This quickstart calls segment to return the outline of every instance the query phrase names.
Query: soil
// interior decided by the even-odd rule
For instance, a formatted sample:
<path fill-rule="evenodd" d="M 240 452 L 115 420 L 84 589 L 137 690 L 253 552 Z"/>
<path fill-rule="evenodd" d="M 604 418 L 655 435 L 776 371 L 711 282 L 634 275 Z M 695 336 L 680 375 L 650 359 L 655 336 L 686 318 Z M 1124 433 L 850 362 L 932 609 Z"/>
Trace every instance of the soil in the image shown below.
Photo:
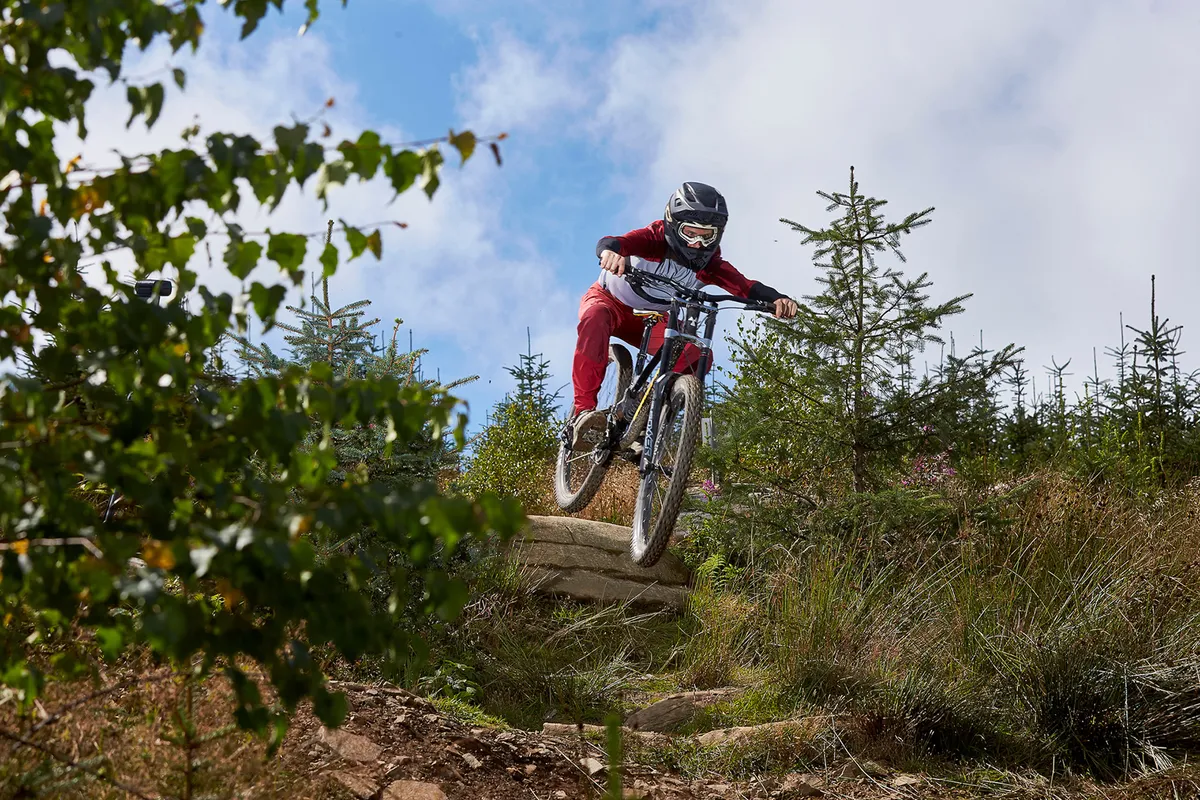
<path fill-rule="evenodd" d="M 297 716 L 287 759 L 290 768 L 307 773 L 314 785 L 340 792 L 340 797 L 389 798 L 382 791 L 398 781 L 419 782 L 435 787 L 449 800 L 473 800 L 605 798 L 608 776 L 605 749 L 579 735 L 569 736 L 470 726 L 436 713 L 428 701 L 402 690 L 344 684 L 337 688 L 346 691 L 354 711 L 340 730 L 381 747 L 380 757 L 364 764 L 341 756 L 323 740 L 320 724 L 307 713 Z M 756 799 L 820 796 L 836 798 L 964 798 L 972 796 L 952 787 L 938 787 L 917 776 L 867 776 L 841 765 L 827 776 L 788 776 L 744 782 L 721 780 L 690 780 L 647 766 L 625 762 L 622 769 L 623 797 L 649 800 Z M 366 789 L 378 789 L 378 795 L 346 788 L 356 784 Z M 817 790 L 817 795 L 804 790 L 802 784 Z"/>
<path fill-rule="evenodd" d="M 288 800 L 544 800 L 605 799 L 609 775 L 606 753 L 596 740 L 595 732 L 550 725 L 552 733 L 473 725 L 437 711 L 431 701 L 395 687 L 339 683 L 333 687 L 346 693 L 351 711 L 342 727 L 327 731 L 304 705 L 297 712 L 277 754 L 266 758 L 263 742 L 238 731 L 211 736 L 229 721 L 229 692 L 222 678 L 211 679 L 195 689 L 191 714 L 200 736 L 190 776 L 171 719 L 184 696 L 180 683 L 146 669 L 137 684 L 89 698 L 78 686 L 50 686 L 39 722 L 14 719 L 11 703 L 0 703 L 0 800 L 23 798 L 242 798 Z M 639 740 L 649 741 L 651 748 L 669 746 L 670 736 L 630 731 L 626 740 L 630 757 L 620 767 L 624 800 L 793 800 L 800 797 L 824 797 L 850 800 L 920 798 L 951 800 L 985 797 L 1024 799 L 1097 797 L 1148 800 L 1200 796 L 1192 775 L 1156 776 L 1119 787 L 1032 783 L 1024 789 L 1010 779 L 986 786 L 968 786 L 959 779 L 909 774 L 848 756 L 816 775 L 789 774 L 735 781 L 713 773 L 700 781 L 636 762 Z M 108 781 L 82 774 L 81 768 L 104 773 Z M 34 747 L 14 741 L 13 735 L 26 738 Z"/>

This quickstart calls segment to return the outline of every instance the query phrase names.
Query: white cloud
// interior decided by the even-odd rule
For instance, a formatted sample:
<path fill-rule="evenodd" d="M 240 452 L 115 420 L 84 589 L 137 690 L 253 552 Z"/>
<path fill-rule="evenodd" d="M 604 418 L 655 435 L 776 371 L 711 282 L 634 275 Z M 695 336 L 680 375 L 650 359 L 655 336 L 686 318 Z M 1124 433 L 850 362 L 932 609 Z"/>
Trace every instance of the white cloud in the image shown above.
<path fill-rule="evenodd" d="M 476 37 L 480 55 L 478 62 L 455 80 L 463 97 L 459 110 L 466 122 L 481 131 L 505 131 L 515 128 L 536 128 L 548 121 L 553 113 L 569 112 L 580 109 L 584 98 L 572 84 L 567 51 L 557 51 L 552 58 L 545 49 L 537 49 L 502 29 L 498 29 L 487 41 Z"/>
<path fill-rule="evenodd" d="M 934 222 L 907 240 L 909 271 L 930 271 L 935 299 L 965 292 L 976 293 L 952 325 L 960 341 L 977 341 L 980 327 L 989 346 L 1011 341 L 1025 346 L 1035 372 L 1054 354 L 1081 378 L 1093 350 L 1116 343 L 1119 310 L 1136 323 L 1148 315 L 1149 274 L 1158 273 L 1160 313 L 1187 324 L 1184 344 L 1199 334 L 1200 318 L 1186 299 L 1200 294 L 1200 274 L 1187 242 L 1200 202 L 1189 189 L 1200 177 L 1200 101 L 1191 78 L 1200 74 L 1200 5 L 1186 2 L 1041 3 L 1025 0 L 963 4 L 938 1 L 838 5 L 759 0 L 734 9 L 730 4 L 701 1 L 652 32 L 629 35 L 619 42 L 598 124 L 629 162 L 638 188 L 630 208 L 649 219 L 657 215 L 670 188 L 685 178 L 711 182 L 726 192 L 733 214 L 725 251 L 744 272 L 794 294 L 815 290 L 810 255 L 778 217 L 822 225 L 827 217 L 815 189 L 845 191 L 852 163 L 866 193 L 889 199 L 889 217 L 935 205 Z"/>
<path fill-rule="evenodd" d="M 327 216 L 357 224 L 389 220 L 405 221 L 407 229 L 384 227 L 382 263 L 367 254 L 350 265 L 342 264 L 331 286 L 331 302 L 336 306 L 366 297 L 373 302 L 367 313 L 382 318 L 381 333 L 390 333 L 392 318 L 399 317 L 424 340 L 436 339 L 452 349 L 430 353 L 429 363 L 443 365 L 448 376 L 475 373 L 504 375 L 498 365 L 512 363 L 524 346 L 526 324 L 538 331 L 554 330 L 554 310 L 572 302 L 555 285 L 552 265 L 540 255 L 532 238 L 504 230 L 500 207 L 512 170 L 498 169 L 483 146 L 462 170 L 457 153 L 447 147 L 441 187 L 430 202 L 418 185 L 389 205 L 394 193 L 383 175 L 365 186 L 353 183 L 332 192 L 328 213 L 315 201 L 315 178 L 300 192 L 293 188 L 272 214 L 245 191 L 241 210 L 228 218 L 250 231 L 272 230 L 310 233 L 324 231 Z M 199 120 L 203 137 L 213 131 L 250 133 L 271 147 L 273 126 L 313 116 L 330 96 L 336 103 L 322 116 L 332 127 L 331 145 L 371 127 L 393 142 L 429 137 L 429 131 L 412 131 L 381 123 L 377 115 L 357 104 L 355 83 L 332 69 L 330 48 L 317 31 L 300 38 L 258 35 L 243 43 L 210 34 L 195 57 L 185 53 L 172 58 L 166 48 L 153 48 L 127 66 L 129 75 L 151 75 L 171 63 L 188 70 L 187 89 L 181 96 L 170 82 L 170 72 L 154 75 L 170 86 L 162 115 L 151 132 L 139 121 L 126 131 L 127 108 L 124 87 L 98 88 L 89 105 L 89 137 L 82 145 L 64 129 L 59 145 L 64 160 L 81 151 L 88 163 L 117 164 L 116 152 L 130 154 L 183 146 L 179 132 Z M 515 79 L 529 53 L 502 44 L 493 61 L 499 71 L 474 84 L 464 84 L 463 109 L 475 117 L 470 124 L 494 122 L 519 126 L 544 111 L 541 101 L 512 106 L 494 81 Z M 236 291 L 238 284 L 219 267 L 225 240 L 216 237 L 211 243 L 218 269 L 208 271 L 202 249 L 190 265 L 200 271 L 201 281 L 214 291 Z M 264 260 L 250 280 L 270 281 L 279 278 L 274 265 Z M 310 277 L 318 269 L 319 240 L 311 240 L 305 268 Z M 118 251 L 110 258 L 125 276 L 132 272 L 132 256 Z M 306 285 L 289 293 L 288 303 L 303 303 L 310 288 Z M 494 390 L 467 387 L 459 395 L 492 397 Z M 541 98 L 552 94 L 544 81 L 533 88 Z M 283 346 L 277 331 L 266 339 L 278 350 Z"/>

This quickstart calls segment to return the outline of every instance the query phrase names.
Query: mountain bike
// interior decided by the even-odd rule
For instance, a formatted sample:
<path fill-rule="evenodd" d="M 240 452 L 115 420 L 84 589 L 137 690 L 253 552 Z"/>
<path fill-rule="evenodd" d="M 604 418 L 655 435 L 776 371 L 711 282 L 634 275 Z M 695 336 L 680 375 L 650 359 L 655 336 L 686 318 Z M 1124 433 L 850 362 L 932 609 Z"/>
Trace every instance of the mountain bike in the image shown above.
<path fill-rule="evenodd" d="M 555 473 L 555 493 L 558 506 L 568 513 L 585 509 L 601 486 L 615 455 L 637 465 L 639 485 L 630 542 L 630 558 L 644 568 L 655 565 L 665 551 L 685 494 L 690 467 L 699 441 L 705 378 L 711 366 L 713 334 L 720 302 L 737 302 L 750 311 L 774 312 L 774 304 L 731 295 L 710 294 L 628 264 L 623 274 L 635 293 L 654 304 L 669 304 L 665 311 L 635 311 L 646 321 L 635 363 L 625 347 L 612 342 L 598 409 L 606 414 L 606 430 L 587 442 L 591 449 L 572 450 L 572 430 L 569 424 L 562 431 Z M 700 359 L 690 373 L 674 372 L 688 341 L 700 348 Z M 653 356 L 648 355 L 652 328 L 665 318 L 666 324 L 662 345 Z M 664 289 L 670 297 L 646 295 L 647 287 Z"/>

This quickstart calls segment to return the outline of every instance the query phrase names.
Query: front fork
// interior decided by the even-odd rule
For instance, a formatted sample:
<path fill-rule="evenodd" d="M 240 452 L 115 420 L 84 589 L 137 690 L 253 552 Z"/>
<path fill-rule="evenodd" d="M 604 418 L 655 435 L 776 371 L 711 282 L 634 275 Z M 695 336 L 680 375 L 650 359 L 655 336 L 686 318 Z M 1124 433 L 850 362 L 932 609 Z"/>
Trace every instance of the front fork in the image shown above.
<path fill-rule="evenodd" d="M 658 447 L 656 436 L 662 410 L 675 380 L 674 368 L 686 340 L 670 335 L 670 331 L 677 331 L 679 326 L 679 306 L 673 303 L 669 312 L 667 329 L 669 338 L 665 338 L 659 352 L 662 356 L 656 376 L 643 440 L 644 444 L 638 471 L 642 477 L 648 474 L 654 465 Z M 703 342 L 700 346 L 700 360 L 695 370 L 702 386 L 708 373 L 712 353 L 711 342 L 715 330 L 716 314 L 709 312 L 705 318 Z M 643 343 L 642 354 L 644 354 L 649 335 L 649 327 L 647 327 Z M 639 355 L 639 368 L 642 363 L 645 355 Z"/>

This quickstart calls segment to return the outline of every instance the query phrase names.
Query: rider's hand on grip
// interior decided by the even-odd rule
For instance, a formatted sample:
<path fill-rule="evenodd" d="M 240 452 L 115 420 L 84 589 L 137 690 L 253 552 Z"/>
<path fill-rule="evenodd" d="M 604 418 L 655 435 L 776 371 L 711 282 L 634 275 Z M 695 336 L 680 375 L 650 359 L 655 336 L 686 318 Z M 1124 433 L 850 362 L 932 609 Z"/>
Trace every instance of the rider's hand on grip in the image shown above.
<path fill-rule="evenodd" d="M 606 250 L 602 252 L 600 259 L 600 266 L 605 270 L 617 275 L 623 275 L 627 265 L 626 258 L 610 250 Z"/>
<path fill-rule="evenodd" d="M 775 300 L 770 310 L 777 318 L 786 319 L 794 317 L 798 311 L 798 307 L 795 301 L 790 298 L 785 297 Z"/>

